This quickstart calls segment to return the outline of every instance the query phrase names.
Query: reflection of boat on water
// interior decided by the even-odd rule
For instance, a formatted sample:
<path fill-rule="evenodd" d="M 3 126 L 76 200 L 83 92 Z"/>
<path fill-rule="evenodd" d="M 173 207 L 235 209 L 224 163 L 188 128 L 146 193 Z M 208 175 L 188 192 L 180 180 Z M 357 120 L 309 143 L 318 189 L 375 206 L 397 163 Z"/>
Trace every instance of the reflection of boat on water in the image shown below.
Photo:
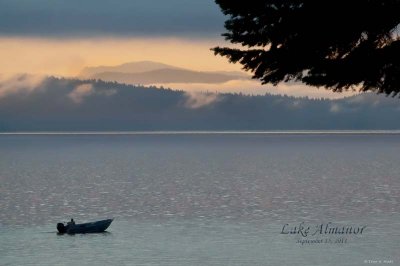
<path fill-rule="evenodd" d="M 71 234 L 77 234 L 94 233 L 98 233 L 103 232 L 109 227 L 113 220 L 114 219 L 105 219 L 107 220 L 103 220 L 89 223 L 75 224 L 69 224 L 65 225 L 62 223 L 58 223 L 57 225 L 57 229 L 59 233 L 64 234 L 64 233 Z"/>

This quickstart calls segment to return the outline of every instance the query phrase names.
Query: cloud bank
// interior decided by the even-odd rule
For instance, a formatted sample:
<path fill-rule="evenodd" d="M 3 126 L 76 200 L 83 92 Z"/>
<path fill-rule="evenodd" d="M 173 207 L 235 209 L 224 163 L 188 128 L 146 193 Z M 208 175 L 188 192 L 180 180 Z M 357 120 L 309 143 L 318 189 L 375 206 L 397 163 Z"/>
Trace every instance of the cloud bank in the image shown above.
<path fill-rule="evenodd" d="M 223 97 L 219 94 L 213 93 L 190 92 L 186 92 L 185 95 L 186 99 L 184 105 L 186 107 L 191 109 L 195 109 L 203 107 L 210 105 L 219 101 Z"/>
<path fill-rule="evenodd" d="M 19 93 L 26 94 L 31 92 L 36 89 L 40 87 L 41 83 L 45 80 L 45 77 L 40 75 L 30 75 L 26 74 L 10 75 L 0 74 L 0 98 L 7 96 L 7 95 Z"/>
<path fill-rule="evenodd" d="M 89 83 L 85 83 L 87 84 L 82 84 L 75 87 L 72 92 L 69 93 L 68 96 L 74 103 L 81 104 L 84 99 L 84 98 L 89 96 L 94 93 L 93 85 Z"/>
<path fill-rule="evenodd" d="M 224 18 L 218 7 L 213 0 L 133 0 L 84 0 L 70 0 L 66 1 L 58 0 L 43 0 L 27 1 L 1 0 L 0 5 L 0 35 L 58 36 L 96 36 L 100 35 L 141 36 L 191 36 L 218 35 L 223 29 Z"/>

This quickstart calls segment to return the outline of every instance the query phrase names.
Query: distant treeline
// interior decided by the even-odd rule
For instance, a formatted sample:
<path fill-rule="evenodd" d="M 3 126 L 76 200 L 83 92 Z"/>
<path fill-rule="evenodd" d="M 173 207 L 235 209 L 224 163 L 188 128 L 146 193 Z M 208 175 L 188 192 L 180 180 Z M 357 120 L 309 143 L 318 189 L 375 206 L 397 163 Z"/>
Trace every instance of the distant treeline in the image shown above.
<path fill-rule="evenodd" d="M 19 82 L 13 90 L 13 84 L 7 84 L 7 90 L 0 94 L 0 132 L 27 131 L 118 131 L 185 130 L 315 130 L 400 129 L 400 99 L 368 93 L 336 100 L 301 98 L 268 94 L 261 96 L 238 94 L 191 93 L 162 88 L 137 86 L 97 80 L 81 80 L 50 77 L 33 86 L 26 82 Z"/>

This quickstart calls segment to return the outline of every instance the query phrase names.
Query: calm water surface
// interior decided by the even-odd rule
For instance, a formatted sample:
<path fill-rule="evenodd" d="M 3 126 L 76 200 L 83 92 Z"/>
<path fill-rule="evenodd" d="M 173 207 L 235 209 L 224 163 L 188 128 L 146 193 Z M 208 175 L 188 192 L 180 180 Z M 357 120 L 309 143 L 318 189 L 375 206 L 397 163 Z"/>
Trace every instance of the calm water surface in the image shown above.
<path fill-rule="evenodd" d="M 366 265 L 365 260 L 392 261 L 392 265 L 400 265 L 400 208 L 399 204 L 400 190 L 400 134 L 303 134 L 221 134 L 145 135 L 0 135 L 0 265 L 249 265 Z M 368 226 L 362 235 L 336 235 L 317 237 L 334 241 L 346 237 L 348 243 L 304 244 L 295 243 L 300 239 L 316 239 L 316 237 L 303 238 L 299 235 L 284 235 L 280 233 L 284 224 L 297 225 L 302 222 L 313 227 L 330 222 L 336 225 Z M 79 222 L 115 217 L 108 233 L 88 235 L 62 236 L 56 234 L 55 223 L 72 218 Z"/>

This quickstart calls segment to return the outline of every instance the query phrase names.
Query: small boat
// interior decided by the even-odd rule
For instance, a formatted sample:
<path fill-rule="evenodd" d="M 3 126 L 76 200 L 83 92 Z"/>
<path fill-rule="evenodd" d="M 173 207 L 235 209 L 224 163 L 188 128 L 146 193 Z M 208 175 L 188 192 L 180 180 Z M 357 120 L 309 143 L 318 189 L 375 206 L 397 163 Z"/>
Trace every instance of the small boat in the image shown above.
<path fill-rule="evenodd" d="M 63 233 L 72 234 L 77 234 L 94 233 L 98 233 L 103 232 L 109 227 L 113 220 L 114 219 L 105 219 L 107 220 L 103 220 L 89 223 L 75 224 L 69 224 L 65 225 L 62 223 L 58 223 L 57 225 L 57 229 L 60 234 L 65 234 Z"/>

